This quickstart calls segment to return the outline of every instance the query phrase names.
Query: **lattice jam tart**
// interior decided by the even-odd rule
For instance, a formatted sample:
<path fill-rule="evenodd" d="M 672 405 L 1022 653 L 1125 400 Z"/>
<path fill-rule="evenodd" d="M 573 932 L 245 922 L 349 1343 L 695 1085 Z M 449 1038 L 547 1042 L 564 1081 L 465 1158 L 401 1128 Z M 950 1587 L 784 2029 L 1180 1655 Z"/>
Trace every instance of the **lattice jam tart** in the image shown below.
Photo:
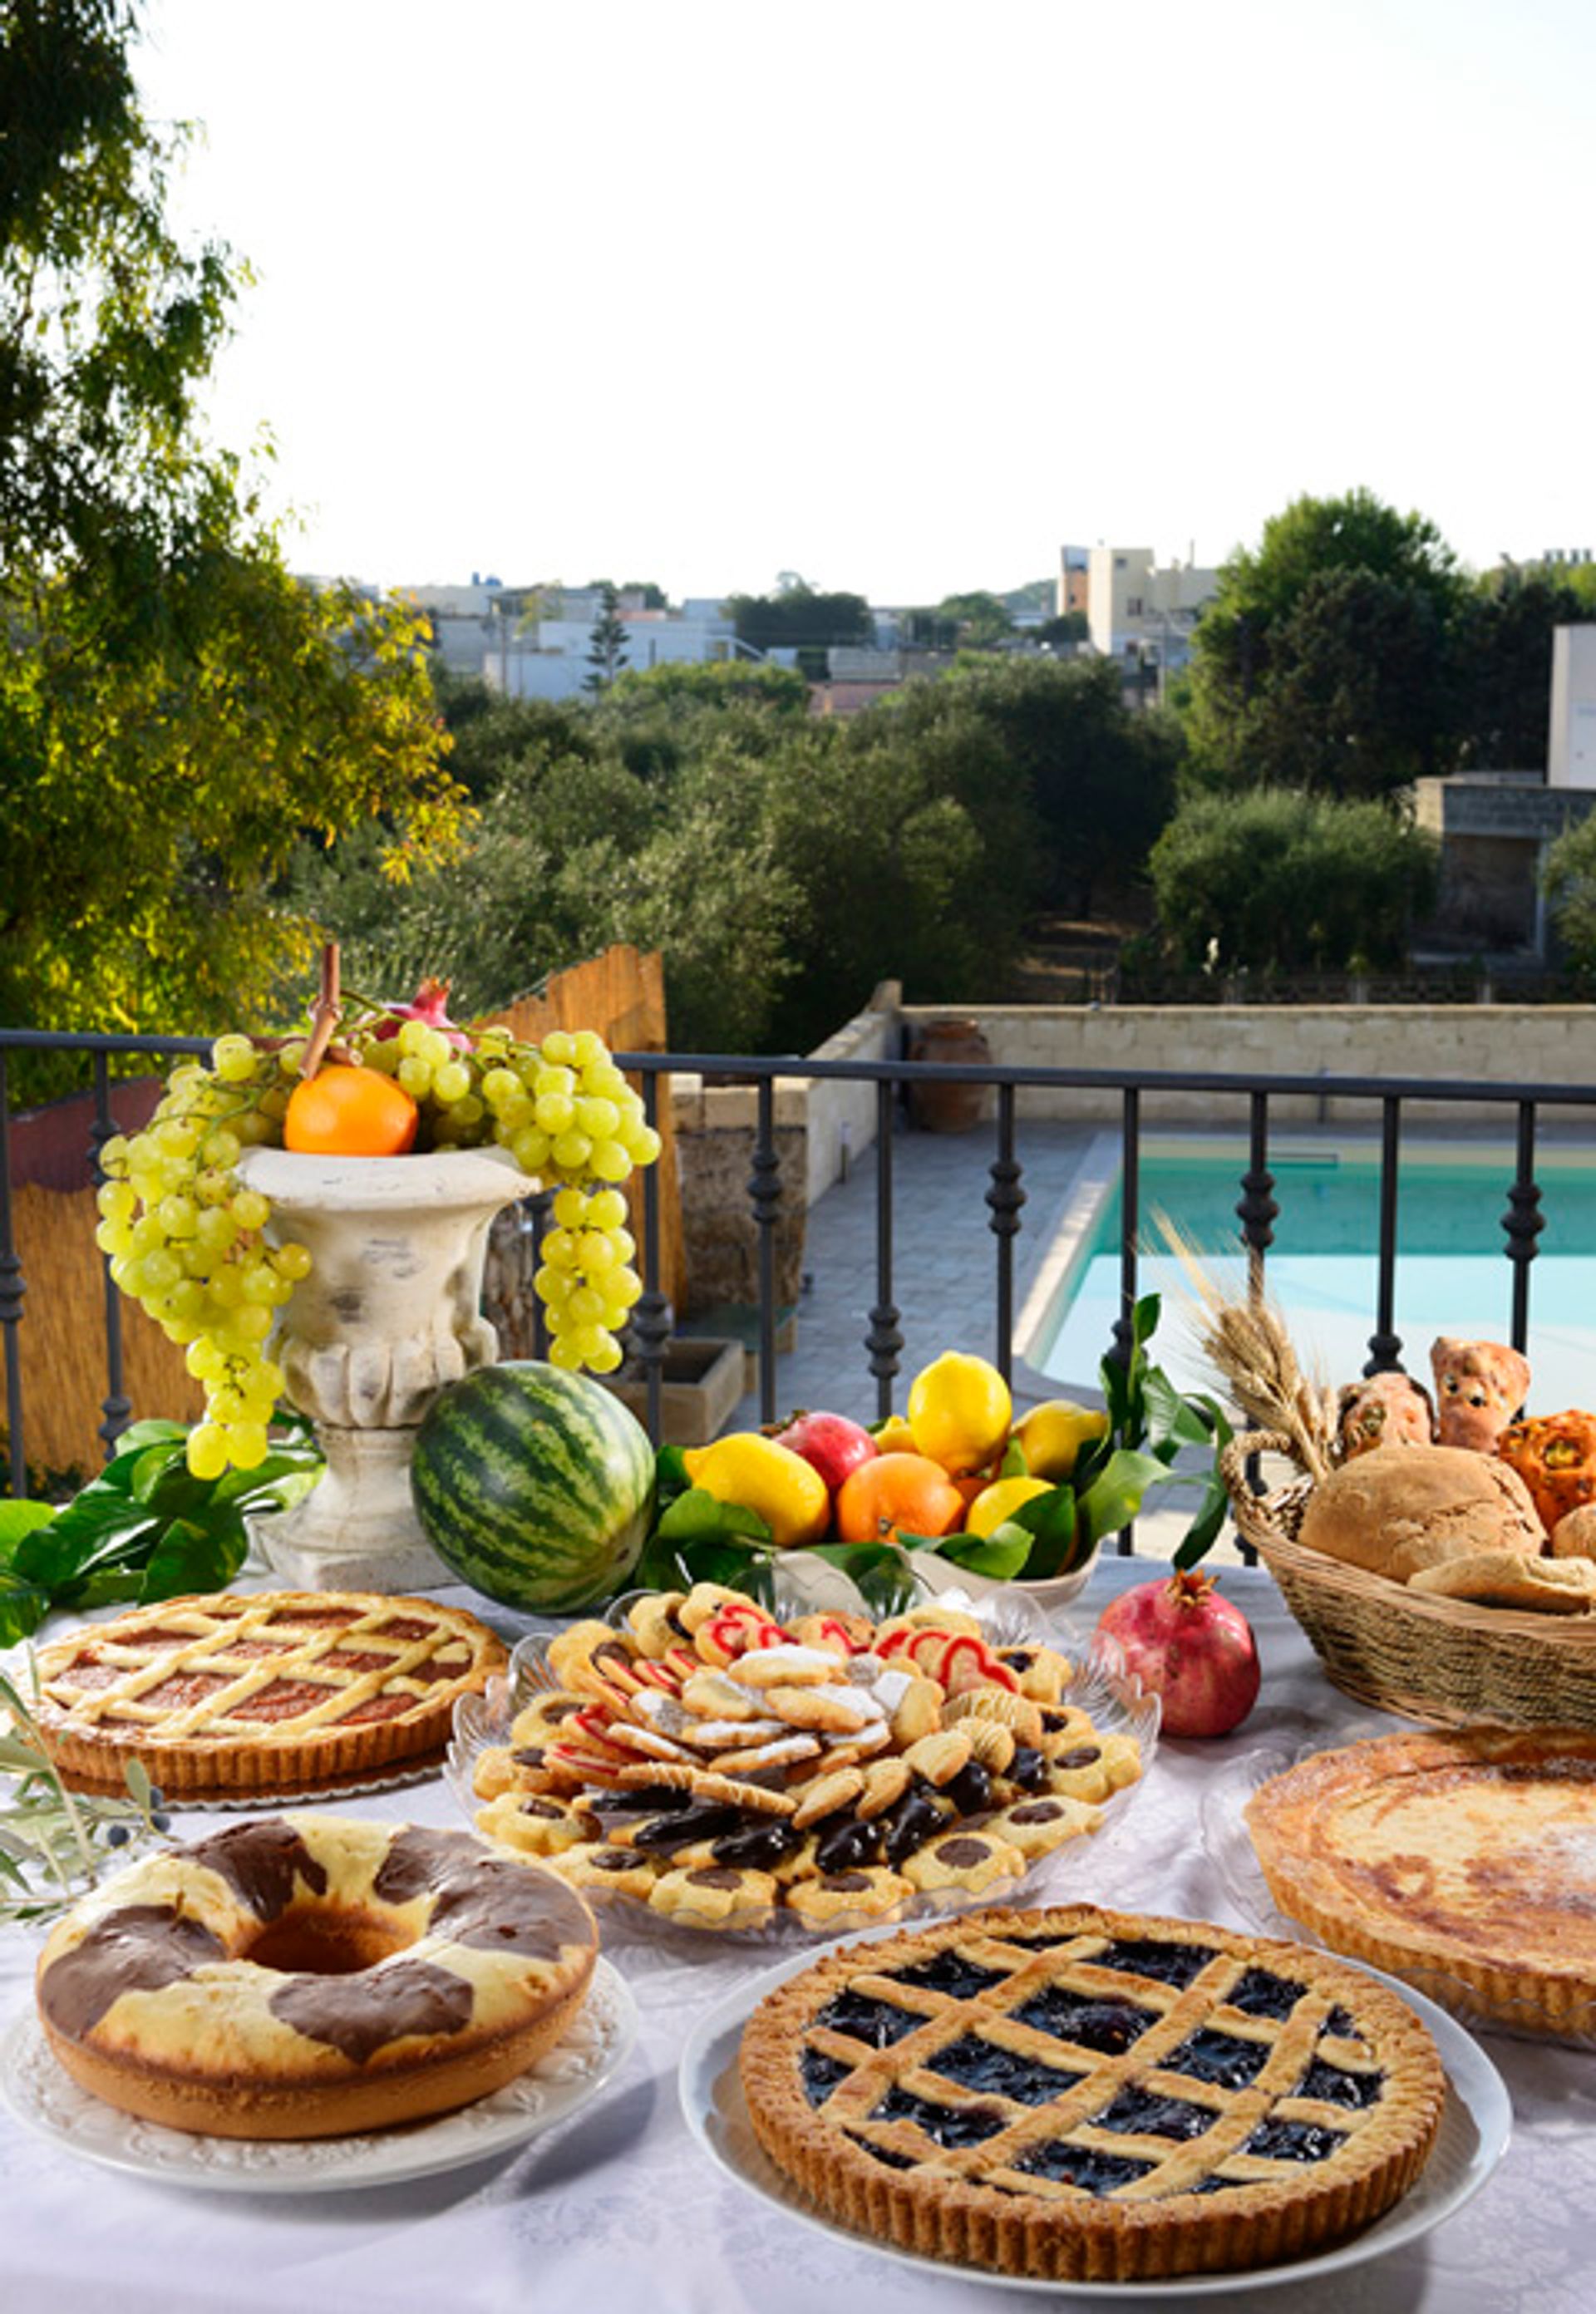
<path fill-rule="evenodd" d="M 427 1600 L 363 1594 L 280 1592 L 190 1597 L 163 1602 L 78 1630 L 39 1651 L 39 1725 L 54 1762 L 73 1784 L 120 1789 L 127 1762 L 137 1758 L 166 1794 L 181 1798 L 297 1790 L 442 1756 L 455 1700 L 506 1665 L 506 1651 L 491 1631 L 471 1614 Z"/>
<path fill-rule="evenodd" d="M 756 2009 L 742 2038 L 740 2072 L 753 2128 L 769 2157 L 831 2216 L 863 2232 L 922 2253 L 1007 2272 L 1055 2279 L 1125 2281 L 1257 2267 L 1302 2256 L 1366 2227 L 1413 2185 L 1432 2150 L 1445 2098 L 1445 2076 L 1430 2035 L 1400 1998 L 1356 1970 L 1314 1951 L 1212 1926 L 1081 1907 L 984 1911 L 833 1954 L 780 1986 Z"/>

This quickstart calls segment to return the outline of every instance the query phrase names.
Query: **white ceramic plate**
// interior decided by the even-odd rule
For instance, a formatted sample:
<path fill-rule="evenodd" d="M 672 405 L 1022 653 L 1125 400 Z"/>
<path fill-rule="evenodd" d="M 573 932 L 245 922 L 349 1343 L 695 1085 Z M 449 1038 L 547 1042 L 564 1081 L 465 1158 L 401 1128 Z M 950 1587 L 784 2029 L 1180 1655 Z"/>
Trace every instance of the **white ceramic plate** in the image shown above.
<path fill-rule="evenodd" d="M 55 2057 L 34 2015 L 25 2016 L 0 2046 L 0 2089 L 15 2115 L 76 2156 L 167 2183 L 201 2189 L 280 2194 L 375 2187 L 410 2180 L 498 2155 L 570 2116 L 597 2095 L 630 2053 L 639 2027 L 635 2001 L 622 1977 L 600 1957 L 586 2003 L 569 2035 L 524 2074 L 491 2096 L 433 2121 L 365 2134 L 298 2141 L 251 2141 L 209 2137 L 172 2130 L 128 2115 L 80 2088 Z"/>
<path fill-rule="evenodd" d="M 1417 2183 L 1396 2206 L 1365 2232 L 1332 2250 L 1283 2265 L 1145 2283 L 1071 2282 L 1007 2274 L 907 2251 L 855 2232 L 816 2210 L 767 2158 L 749 2123 L 736 2067 L 743 2027 L 766 1993 L 824 1955 L 798 1956 L 738 1986 L 701 2020 L 684 2047 L 679 2071 L 679 2096 L 689 2128 L 710 2158 L 736 2183 L 853 2252 L 863 2249 L 931 2275 L 977 2279 L 992 2286 L 1066 2297 L 1155 2300 L 1214 2295 L 1321 2278 L 1381 2256 L 1420 2237 L 1451 2215 L 1482 2187 L 1507 2151 L 1512 2114 L 1506 2088 L 1493 2063 L 1465 2031 L 1433 2003 L 1373 1969 L 1362 1972 L 1387 1983 L 1416 2012 L 1433 2036 L 1448 2077 L 1449 2092 L 1435 2147 Z"/>
<path fill-rule="evenodd" d="M 1073 1859 L 1102 1840 L 1143 1788 L 1156 1748 L 1161 1703 L 1126 1668 L 1122 1653 L 1111 1639 L 1087 1642 L 1066 1628 L 1049 1624 L 1018 1585 L 989 1587 L 979 1598 L 959 1586 L 934 1592 L 925 1583 L 920 1604 L 939 1604 L 974 1615 L 994 1647 L 1054 1644 L 1068 1652 L 1076 1667 L 1059 1700 L 1086 1711 L 1100 1734 L 1130 1734 L 1140 1746 L 1142 1776 L 1101 1803 L 1101 1828 L 1088 1839 L 1071 1841 L 1036 1859 L 1022 1876 L 992 1884 L 978 1894 L 953 1889 L 927 1892 L 904 1901 L 890 1926 L 982 1905 L 1035 1899 L 1041 1886 L 1070 1872 Z M 511 1722 L 535 1694 L 560 1684 L 548 1664 L 547 1649 L 559 1626 L 528 1634 L 513 1650 L 507 1674 L 491 1678 L 484 1694 L 463 1696 L 454 1707 L 454 1735 L 445 1762 L 445 1779 L 468 1823 L 474 1824 L 480 1804 L 474 1787 L 476 1762 L 484 1750 L 508 1743 Z M 601 1915 L 656 1941 L 752 1939 L 771 1944 L 800 1941 L 811 1954 L 816 1940 L 882 1925 L 878 1915 L 839 1916 L 818 1930 L 790 1912 L 763 1907 L 712 1926 L 664 1919 L 643 1900 L 598 1886 L 586 1886 L 581 1893 Z M 819 1609 L 869 1612 L 851 1582 L 824 1560 L 796 1567 L 807 1554 L 794 1552 L 780 1568 L 771 1611 L 782 1622 Z M 618 1628 L 639 1593 L 629 1593 L 610 1604 L 602 1620 Z M 542 1859 L 558 1871 L 558 1858 Z"/>

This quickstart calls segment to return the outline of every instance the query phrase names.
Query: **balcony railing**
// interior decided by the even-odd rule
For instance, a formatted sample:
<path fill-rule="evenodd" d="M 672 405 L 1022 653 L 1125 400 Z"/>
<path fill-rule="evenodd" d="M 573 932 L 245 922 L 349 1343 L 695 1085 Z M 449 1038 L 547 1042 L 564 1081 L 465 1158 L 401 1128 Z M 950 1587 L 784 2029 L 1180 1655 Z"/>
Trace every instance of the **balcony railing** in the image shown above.
<path fill-rule="evenodd" d="M 889 1413 L 904 1343 L 895 1294 L 894 1126 L 899 1097 L 916 1082 L 993 1087 L 995 1112 L 983 1191 L 992 1236 L 997 1364 L 1012 1375 L 1016 1244 L 1027 1197 L 1016 1096 L 1026 1088 L 1118 1095 L 1123 1153 L 1119 1314 L 1107 1351 L 1127 1356 L 1139 1268 L 1141 1142 L 1143 1097 L 1160 1093 L 1200 1094 L 1214 1104 L 1234 1100 L 1248 1117 L 1248 1161 L 1238 1179 L 1238 1234 L 1256 1288 L 1262 1289 L 1279 1209 L 1270 1162 L 1270 1102 L 1292 1097 L 1368 1104 L 1380 1123 L 1380 1177 L 1376 1301 L 1366 1373 L 1396 1367 L 1403 1345 L 1395 1329 L 1399 1157 L 1404 1103 L 1416 1100 L 1445 1106 L 1500 1108 L 1512 1118 L 1516 1153 L 1500 1223 L 1509 1270 L 1509 1335 L 1515 1348 L 1528 1346 L 1531 1267 L 1544 1224 L 1537 1171 L 1537 1116 L 1548 1106 L 1596 1111 L 1596 1086 L 1323 1074 L 1059 1069 L 1042 1066 L 621 1052 L 617 1063 L 641 1077 L 648 1118 L 657 1121 L 662 1080 L 684 1070 L 754 1086 L 757 1115 L 747 1194 L 757 1234 L 759 1288 L 758 1373 L 762 1419 L 777 1418 L 776 1228 L 784 1194 L 774 1116 L 777 1079 L 840 1080 L 876 1085 L 876 1294 L 861 1340 L 881 1417 Z M 209 1039 L 75 1035 L 0 1029 L 0 1310 L 12 1492 L 26 1492 L 25 1421 L 18 1337 L 27 1286 L 13 1227 L 7 1055 L 16 1050 L 84 1055 L 93 1064 L 93 1118 L 84 1154 L 84 1179 L 99 1180 L 98 1152 L 112 1133 L 110 1062 L 136 1054 L 159 1060 L 208 1049 Z M 643 1176 L 642 1294 L 633 1312 L 630 1347 L 646 1382 L 648 1428 L 658 1439 L 663 1367 L 673 1313 L 660 1285 L 658 1180 L 652 1168 Z M 119 1293 L 105 1281 L 106 1393 L 100 1435 L 108 1454 L 132 1412 L 123 1393 Z M 535 1195 L 526 1204 L 534 1234 L 545 1227 L 550 1199 Z"/>

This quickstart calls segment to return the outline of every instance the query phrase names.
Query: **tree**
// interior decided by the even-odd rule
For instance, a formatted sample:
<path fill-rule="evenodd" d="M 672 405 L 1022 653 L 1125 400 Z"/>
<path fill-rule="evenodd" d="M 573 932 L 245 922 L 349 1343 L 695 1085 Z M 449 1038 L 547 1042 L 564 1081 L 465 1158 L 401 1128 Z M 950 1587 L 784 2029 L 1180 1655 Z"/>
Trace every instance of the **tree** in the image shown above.
<path fill-rule="evenodd" d="M 941 683 L 909 686 L 898 711 L 921 746 L 967 717 L 984 732 L 989 754 L 983 768 L 956 791 L 981 815 L 1023 805 L 1030 830 L 1027 861 L 1008 895 L 1011 909 L 1039 900 L 1088 913 L 1102 879 L 1136 875 L 1171 808 L 1182 741 L 1173 720 L 1157 713 L 1133 716 L 1124 708 L 1118 667 L 1102 659 L 1063 661 L 1006 655 L 962 662 Z"/>
<path fill-rule="evenodd" d="M 606 689 L 627 663 L 628 630 L 619 615 L 619 595 L 613 585 L 606 580 L 600 587 L 600 607 L 590 633 L 587 658 L 591 671 L 582 684 L 585 690 L 595 695 Z"/>
<path fill-rule="evenodd" d="M 1574 969 L 1586 975 L 1596 973 L 1596 814 L 1567 827 L 1548 850 L 1542 881 L 1558 939 Z"/>
<path fill-rule="evenodd" d="M 317 927 L 283 905 L 274 887 L 302 829 L 326 842 L 366 826 L 390 882 L 458 838 L 462 796 L 447 774 L 419 630 L 405 613 L 338 588 L 318 594 L 293 580 L 237 461 L 205 445 L 194 402 L 224 338 L 238 277 L 224 250 L 180 248 L 163 216 L 171 152 L 143 119 L 128 58 L 137 11 L 120 0 L 13 0 L 0 21 L 0 117 L 28 130 L 0 137 L 0 611 L 10 646 L 0 660 L 0 1017 L 51 1027 L 198 1029 L 269 1014 L 280 976 L 308 960 Z"/>
<path fill-rule="evenodd" d="M 1214 961 L 1257 969 L 1284 970 L 1399 962 L 1406 953 L 1413 923 L 1433 905 L 1437 873 L 1433 840 L 1377 802 L 1341 802 L 1276 788 L 1238 796 L 1195 795 L 1184 804 L 1152 848 L 1150 863 L 1160 928 L 1180 962 L 1192 968 Z"/>
<path fill-rule="evenodd" d="M 957 644 L 970 649 L 988 649 L 1014 634 L 1014 622 L 1003 600 L 990 592 L 978 590 L 946 596 L 938 607 L 935 616 L 941 626 L 951 630 Z"/>
<path fill-rule="evenodd" d="M 1195 769 L 1209 784 L 1231 786 L 1302 780 L 1303 753 L 1283 744 L 1304 714 L 1319 727 L 1307 740 L 1313 779 L 1327 777 L 1351 729 L 1357 782 L 1362 791 L 1399 783 L 1389 767 L 1444 768 L 1449 631 L 1467 588 L 1452 556 L 1433 525 L 1415 514 L 1399 515 L 1362 489 L 1332 499 L 1301 499 L 1267 523 L 1257 552 L 1239 551 L 1222 569 L 1218 591 L 1194 630 L 1188 726 Z M 1395 622 L 1388 667 L 1376 682 L 1350 684 L 1347 667 L 1381 614 Z M 1356 692 L 1359 720 L 1337 731 L 1336 718 Z M 1415 728 L 1432 734 L 1429 746 L 1415 749 Z"/>
<path fill-rule="evenodd" d="M 1482 580 L 1461 607 L 1453 635 L 1461 731 L 1459 761 L 1464 768 L 1542 770 L 1548 760 L 1553 635 L 1556 625 L 1582 623 L 1596 615 L 1596 604 L 1573 581 L 1586 575 L 1584 567 L 1563 571 L 1554 567 L 1493 576 Z"/>
<path fill-rule="evenodd" d="M 867 600 L 858 594 L 818 591 L 798 574 L 784 574 L 784 581 L 774 595 L 753 596 L 736 594 L 727 598 L 726 608 L 739 640 L 760 651 L 783 647 L 823 651 L 829 647 L 867 646 L 873 639 L 874 624 Z"/>

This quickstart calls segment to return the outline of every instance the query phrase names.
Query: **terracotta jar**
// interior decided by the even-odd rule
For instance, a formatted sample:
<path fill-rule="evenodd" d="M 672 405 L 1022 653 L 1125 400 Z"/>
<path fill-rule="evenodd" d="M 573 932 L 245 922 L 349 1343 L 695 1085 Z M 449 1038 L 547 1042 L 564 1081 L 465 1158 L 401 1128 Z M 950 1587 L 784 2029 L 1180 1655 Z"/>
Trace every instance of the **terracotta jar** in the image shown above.
<path fill-rule="evenodd" d="M 909 1086 L 909 1102 L 912 1117 L 921 1130 L 943 1132 L 969 1130 L 980 1122 L 986 1109 L 991 1087 L 974 1083 L 915 1082 Z M 989 1042 L 976 1023 L 969 1019 L 948 1018 L 922 1022 L 913 1039 L 908 1055 L 913 1061 L 971 1065 L 992 1062 Z"/>

